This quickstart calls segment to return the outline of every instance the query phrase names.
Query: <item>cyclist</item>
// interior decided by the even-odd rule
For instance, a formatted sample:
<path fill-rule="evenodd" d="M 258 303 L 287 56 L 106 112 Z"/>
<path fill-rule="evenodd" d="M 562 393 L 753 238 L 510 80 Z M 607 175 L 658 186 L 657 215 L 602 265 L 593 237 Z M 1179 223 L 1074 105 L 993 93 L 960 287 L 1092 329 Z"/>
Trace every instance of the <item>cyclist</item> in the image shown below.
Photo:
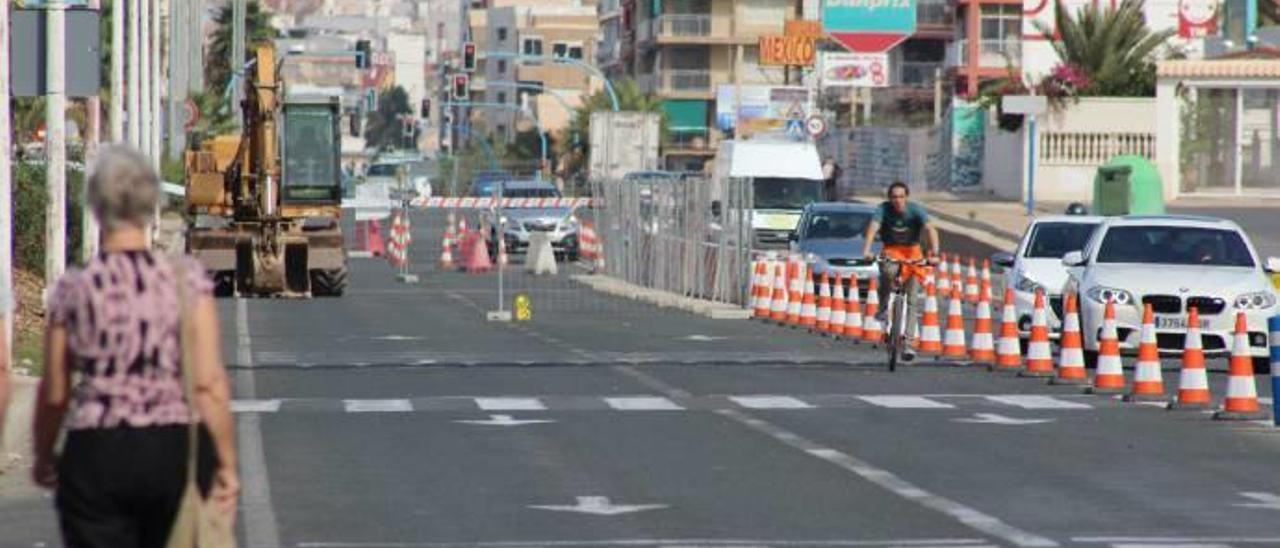
<path fill-rule="evenodd" d="M 887 200 L 879 205 L 864 233 L 863 256 L 871 260 L 875 257 L 871 252 L 872 244 L 877 234 L 882 242 L 881 256 L 901 261 L 919 261 L 923 259 L 934 265 L 939 254 L 940 240 L 935 227 L 930 223 L 928 214 L 924 207 L 909 200 L 909 186 L 901 181 L 896 181 L 887 188 Z M 907 322 L 905 332 L 909 340 L 914 339 L 918 307 L 918 286 L 923 283 L 928 272 L 926 268 L 904 264 L 899 275 L 907 280 Z M 887 304 L 887 296 L 890 288 L 889 269 L 881 268 L 879 294 L 881 302 Z M 903 358 L 908 361 L 915 356 L 909 343 L 904 351 Z M 927 256 L 922 247 L 922 236 L 928 249 Z M 881 309 L 882 317 L 888 311 Z"/>

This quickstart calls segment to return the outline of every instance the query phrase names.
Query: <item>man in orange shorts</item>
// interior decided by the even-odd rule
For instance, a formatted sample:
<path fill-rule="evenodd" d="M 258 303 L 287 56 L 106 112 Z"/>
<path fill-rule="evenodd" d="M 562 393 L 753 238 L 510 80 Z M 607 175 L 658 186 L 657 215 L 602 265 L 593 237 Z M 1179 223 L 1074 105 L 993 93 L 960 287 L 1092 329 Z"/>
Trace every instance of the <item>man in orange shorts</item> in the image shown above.
<path fill-rule="evenodd" d="M 863 257 L 874 258 L 870 248 L 877 235 L 882 243 L 881 254 L 888 258 L 905 261 L 927 259 L 933 265 L 939 254 L 940 241 L 936 229 L 929 221 L 928 213 L 924 207 L 908 199 L 910 192 L 908 187 L 903 181 L 895 181 L 887 190 L 888 200 L 879 205 L 864 233 Z M 904 265 L 900 275 L 907 278 L 907 318 L 906 333 L 909 339 L 914 339 L 919 299 L 918 291 L 927 274 L 927 267 Z M 887 269 L 881 268 L 879 296 L 882 303 L 886 304 L 890 283 Z M 914 357 L 909 343 L 903 357 L 908 360 Z M 922 236 L 929 251 L 927 255 L 922 247 Z"/>

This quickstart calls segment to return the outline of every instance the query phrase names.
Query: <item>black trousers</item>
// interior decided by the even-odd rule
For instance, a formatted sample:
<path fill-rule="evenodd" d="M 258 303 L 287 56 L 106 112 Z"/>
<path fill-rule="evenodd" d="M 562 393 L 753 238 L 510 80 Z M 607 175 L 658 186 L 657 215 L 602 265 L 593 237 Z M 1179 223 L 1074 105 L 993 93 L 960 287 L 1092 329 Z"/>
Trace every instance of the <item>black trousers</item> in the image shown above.
<path fill-rule="evenodd" d="M 186 473 L 188 427 L 183 425 L 139 428 L 126 427 L 69 431 L 58 465 L 58 482 L 55 501 L 64 542 L 68 548 L 164 548 L 185 485 Z M 197 478 L 203 492 L 207 495 L 216 459 L 207 430 L 200 427 Z"/>

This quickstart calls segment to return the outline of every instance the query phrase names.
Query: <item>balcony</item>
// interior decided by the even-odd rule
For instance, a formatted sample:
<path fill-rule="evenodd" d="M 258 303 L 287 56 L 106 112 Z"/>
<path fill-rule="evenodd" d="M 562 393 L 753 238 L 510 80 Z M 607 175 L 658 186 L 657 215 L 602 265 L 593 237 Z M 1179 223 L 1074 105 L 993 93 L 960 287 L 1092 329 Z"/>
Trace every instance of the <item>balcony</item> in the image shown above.
<path fill-rule="evenodd" d="M 979 41 L 979 56 L 977 66 L 985 68 L 1004 68 L 1008 66 L 1020 66 L 1022 61 L 1021 57 L 1022 45 L 1020 39 L 984 39 Z M 954 41 L 952 53 L 947 57 L 961 67 L 970 65 L 968 38 Z"/>
<path fill-rule="evenodd" d="M 637 77 L 637 82 L 642 90 L 650 93 L 667 94 L 708 94 L 713 92 L 712 75 L 710 70 L 700 69 L 658 69 L 652 74 L 642 74 Z"/>
<path fill-rule="evenodd" d="M 668 154 L 673 153 L 684 153 L 713 152 L 714 148 L 711 140 L 709 131 L 690 131 L 668 132 L 664 144 L 664 149 Z"/>
<path fill-rule="evenodd" d="M 940 62 L 915 62 L 907 61 L 900 64 L 900 71 L 899 75 L 900 85 L 915 87 L 931 87 L 935 82 L 938 69 L 944 69 L 944 63 Z"/>
<path fill-rule="evenodd" d="M 947 0 L 919 0 L 917 6 L 917 24 L 921 27 L 944 27 L 946 31 L 950 31 L 954 25 L 955 19 L 955 10 L 953 5 Z"/>
<path fill-rule="evenodd" d="M 659 16 L 650 23 L 652 27 L 650 35 L 656 38 L 706 38 L 712 36 L 712 17 L 708 14 L 666 14 Z"/>

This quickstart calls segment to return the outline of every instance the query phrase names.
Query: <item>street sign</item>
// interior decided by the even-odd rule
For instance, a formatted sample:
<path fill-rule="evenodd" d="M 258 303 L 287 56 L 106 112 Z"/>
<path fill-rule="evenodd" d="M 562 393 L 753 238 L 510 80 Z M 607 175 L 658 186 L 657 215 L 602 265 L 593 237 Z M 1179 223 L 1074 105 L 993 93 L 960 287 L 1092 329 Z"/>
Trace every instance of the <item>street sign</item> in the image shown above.
<path fill-rule="evenodd" d="M 819 116 L 811 116 L 806 122 L 806 129 L 811 136 L 818 137 L 826 133 L 827 128 L 827 124 L 825 120 Z"/>
<path fill-rule="evenodd" d="M 798 102 L 792 104 L 787 113 L 787 118 L 794 121 L 804 120 L 805 116 L 805 108 Z"/>
<path fill-rule="evenodd" d="M 798 119 L 791 119 L 787 121 L 786 130 L 787 136 L 796 140 L 800 140 L 804 138 L 806 133 L 805 125 L 803 121 Z"/>
<path fill-rule="evenodd" d="M 824 31 L 852 52 L 875 53 L 886 52 L 916 32 L 917 0 L 822 0 L 822 22 Z"/>
<path fill-rule="evenodd" d="M 885 53 L 859 53 L 823 52 L 820 65 L 820 77 L 823 87 L 887 87 L 889 83 L 889 55 Z"/>
<path fill-rule="evenodd" d="M 772 35 L 762 35 L 759 39 L 759 65 L 764 66 L 802 66 L 809 67 L 814 65 L 816 54 L 815 38 L 804 36 Z"/>
<path fill-rule="evenodd" d="M 195 123 L 199 121 L 200 117 L 199 109 L 194 100 L 188 98 L 184 104 L 185 119 L 184 120 L 184 130 L 189 131 L 194 127 Z"/>
<path fill-rule="evenodd" d="M 1047 101 L 1045 96 L 1029 95 L 1007 95 L 1002 98 L 1001 109 L 1004 114 L 1013 114 L 1036 115 L 1044 113 L 1047 109 Z"/>

